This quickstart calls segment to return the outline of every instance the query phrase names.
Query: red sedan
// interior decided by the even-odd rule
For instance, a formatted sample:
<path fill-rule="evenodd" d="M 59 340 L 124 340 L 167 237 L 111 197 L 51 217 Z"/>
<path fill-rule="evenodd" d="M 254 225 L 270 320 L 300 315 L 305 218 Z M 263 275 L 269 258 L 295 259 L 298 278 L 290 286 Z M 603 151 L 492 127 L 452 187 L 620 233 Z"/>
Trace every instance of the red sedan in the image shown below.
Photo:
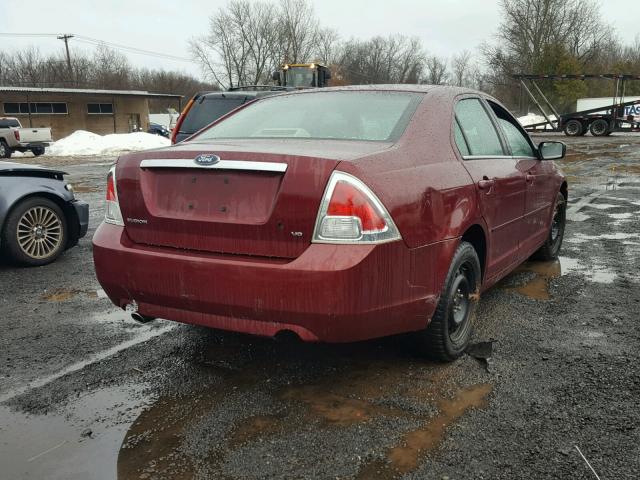
<path fill-rule="evenodd" d="M 462 354 L 470 338 L 473 309 L 480 294 L 534 254 L 548 260 L 558 255 L 564 232 L 567 182 L 551 160 L 564 157 L 565 147 L 561 142 L 544 142 L 536 146 L 504 106 L 483 93 L 458 88 L 425 86 L 372 86 L 323 89 L 282 94 L 245 105 L 177 146 L 121 156 L 108 174 L 106 219 L 93 238 L 96 275 L 111 301 L 136 312 L 137 319 L 159 318 L 266 336 L 292 331 L 304 341 L 348 342 L 407 332 L 417 332 L 427 356 L 450 361 Z"/>

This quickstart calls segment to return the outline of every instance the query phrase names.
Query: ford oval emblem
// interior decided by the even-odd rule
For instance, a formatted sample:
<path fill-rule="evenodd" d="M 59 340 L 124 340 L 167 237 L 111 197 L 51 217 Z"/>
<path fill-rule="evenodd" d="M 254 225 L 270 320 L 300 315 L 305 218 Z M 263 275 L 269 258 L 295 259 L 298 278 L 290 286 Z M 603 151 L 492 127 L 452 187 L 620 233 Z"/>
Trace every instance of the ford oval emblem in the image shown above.
<path fill-rule="evenodd" d="M 194 160 L 195 163 L 202 166 L 209 166 L 214 165 L 220 162 L 220 158 L 216 155 L 212 154 L 202 154 L 197 156 Z"/>

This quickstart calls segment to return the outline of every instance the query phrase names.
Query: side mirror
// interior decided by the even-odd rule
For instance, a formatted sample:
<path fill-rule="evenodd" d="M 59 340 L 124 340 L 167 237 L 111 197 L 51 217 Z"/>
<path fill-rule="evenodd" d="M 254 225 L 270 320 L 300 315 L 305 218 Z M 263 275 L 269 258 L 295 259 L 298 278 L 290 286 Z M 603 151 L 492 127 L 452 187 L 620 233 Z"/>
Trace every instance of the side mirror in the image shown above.
<path fill-rule="evenodd" d="M 538 146 L 538 156 L 540 160 L 555 160 L 564 158 L 566 153 L 566 146 L 563 142 L 551 141 L 541 142 Z"/>

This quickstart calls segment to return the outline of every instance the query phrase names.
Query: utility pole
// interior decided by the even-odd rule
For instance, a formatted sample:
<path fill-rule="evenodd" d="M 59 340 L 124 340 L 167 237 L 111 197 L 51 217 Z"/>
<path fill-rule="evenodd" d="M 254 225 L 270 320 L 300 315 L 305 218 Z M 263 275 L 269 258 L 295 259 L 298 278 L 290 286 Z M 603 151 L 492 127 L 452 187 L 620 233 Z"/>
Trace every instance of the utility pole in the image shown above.
<path fill-rule="evenodd" d="M 70 57 L 69 47 L 68 43 L 69 39 L 73 38 L 75 36 L 71 34 L 64 34 L 62 35 L 57 37 L 57 39 L 62 40 L 64 41 L 65 45 L 68 70 L 69 77 L 72 82 L 73 80 L 73 75 Z"/>

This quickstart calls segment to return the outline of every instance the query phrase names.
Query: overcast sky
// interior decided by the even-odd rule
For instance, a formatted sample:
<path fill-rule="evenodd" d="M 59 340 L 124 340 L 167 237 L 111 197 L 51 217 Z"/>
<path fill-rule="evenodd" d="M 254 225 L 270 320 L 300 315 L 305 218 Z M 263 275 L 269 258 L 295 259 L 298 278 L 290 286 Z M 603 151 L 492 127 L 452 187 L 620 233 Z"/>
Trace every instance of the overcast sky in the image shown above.
<path fill-rule="evenodd" d="M 24 2 L 12 0 L 0 0 L 0 33 L 73 33 L 120 44 L 188 58 L 187 39 L 207 32 L 208 16 L 220 6 L 225 4 L 226 0 L 110 0 L 99 2 L 90 2 L 86 0 L 65 0 L 59 3 L 48 0 L 29 0 Z M 314 7 L 322 25 L 337 28 L 343 38 L 357 37 L 361 38 L 398 33 L 420 36 L 428 53 L 449 56 L 465 49 L 474 51 L 481 42 L 492 39 L 500 19 L 497 0 L 313 0 Z M 640 32 L 640 1 L 624 0 L 607 0 L 602 2 L 602 12 L 606 21 L 613 25 L 622 39 L 631 43 Z M 199 76 L 199 69 L 195 64 L 127 53 L 132 64 L 149 67 L 181 70 Z M 35 44 L 43 53 L 63 48 L 63 42 L 50 38 L 37 38 L 21 39 L 1 37 L 2 50 L 10 50 Z M 92 50 L 91 46 L 71 40 L 72 55 L 75 49 Z"/>

